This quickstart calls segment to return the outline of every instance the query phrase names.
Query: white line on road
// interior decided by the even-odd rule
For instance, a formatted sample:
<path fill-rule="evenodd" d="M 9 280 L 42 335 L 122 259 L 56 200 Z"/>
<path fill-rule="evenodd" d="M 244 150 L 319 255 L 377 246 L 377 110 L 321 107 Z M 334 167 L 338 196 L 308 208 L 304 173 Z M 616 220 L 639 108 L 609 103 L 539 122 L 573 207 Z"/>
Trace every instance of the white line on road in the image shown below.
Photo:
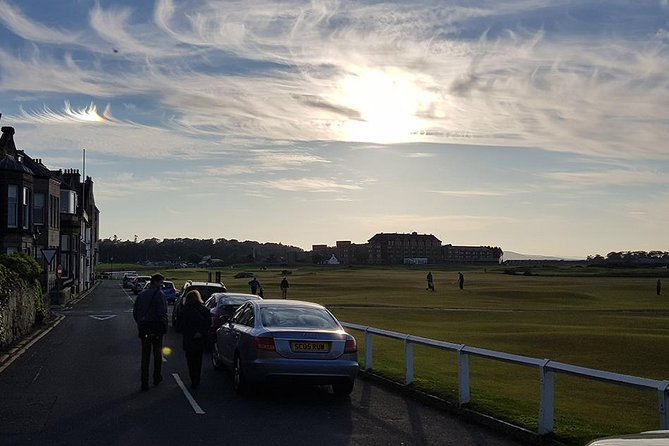
<path fill-rule="evenodd" d="M 200 407 L 187 389 L 180 377 L 178 373 L 173 373 L 172 375 L 184 394 L 186 398 L 189 402 L 194 410 L 196 414 L 205 414 L 205 411 Z"/>
<path fill-rule="evenodd" d="M 127 292 L 123 287 L 124 286 L 120 285 L 119 286 L 128 299 L 134 304 L 134 300 Z"/>

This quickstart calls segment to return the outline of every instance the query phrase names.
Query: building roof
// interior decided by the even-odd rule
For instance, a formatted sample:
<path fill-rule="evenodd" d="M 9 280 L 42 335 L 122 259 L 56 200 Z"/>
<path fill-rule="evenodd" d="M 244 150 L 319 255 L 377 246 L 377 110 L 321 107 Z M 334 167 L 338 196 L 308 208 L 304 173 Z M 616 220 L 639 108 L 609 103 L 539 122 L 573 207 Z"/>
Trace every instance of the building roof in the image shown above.
<path fill-rule="evenodd" d="M 389 240 L 395 240 L 399 238 L 410 238 L 429 239 L 442 243 L 438 238 L 431 234 L 419 234 L 416 232 L 412 233 L 378 233 L 368 240 L 369 243 L 376 242 L 381 242 Z"/>
<path fill-rule="evenodd" d="M 9 155 L 4 155 L 0 161 L 0 170 L 5 171 L 11 171 L 25 173 L 30 175 L 34 175 L 33 171 L 28 167 L 22 163 L 16 160 L 13 156 Z"/>

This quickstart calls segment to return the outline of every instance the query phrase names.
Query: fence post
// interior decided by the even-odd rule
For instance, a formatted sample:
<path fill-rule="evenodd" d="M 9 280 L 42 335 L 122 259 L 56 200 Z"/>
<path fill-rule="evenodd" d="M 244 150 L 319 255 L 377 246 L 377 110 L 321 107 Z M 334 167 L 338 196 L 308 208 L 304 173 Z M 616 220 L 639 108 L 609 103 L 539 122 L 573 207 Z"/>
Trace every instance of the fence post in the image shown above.
<path fill-rule="evenodd" d="M 373 347 L 372 338 L 372 333 L 369 332 L 369 327 L 366 327 L 364 332 L 365 334 L 365 370 L 372 370 L 372 351 Z"/>
<path fill-rule="evenodd" d="M 660 429 L 664 430 L 669 429 L 669 411 L 667 406 L 669 402 L 669 397 L 668 393 L 669 387 L 669 381 L 662 381 L 658 387 L 658 410 L 660 421 Z"/>
<path fill-rule="evenodd" d="M 540 402 L 538 426 L 538 433 L 541 435 L 549 433 L 553 431 L 554 423 L 554 372 L 546 367 L 550 361 L 546 359 L 543 364 L 539 366 L 540 388 Z"/>
<path fill-rule="evenodd" d="M 410 335 L 407 335 L 404 341 L 405 365 L 405 385 L 412 384 L 414 375 L 413 359 L 413 345 L 410 341 Z"/>
<path fill-rule="evenodd" d="M 469 355 L 463 351 L 466 345 L 462 344 L 457 351 L 457 359 L 458 367 L 457 371 L 458 375 L 459 403 L 459 407 L 470 402 L 470 386 L 469 363 Z"/>

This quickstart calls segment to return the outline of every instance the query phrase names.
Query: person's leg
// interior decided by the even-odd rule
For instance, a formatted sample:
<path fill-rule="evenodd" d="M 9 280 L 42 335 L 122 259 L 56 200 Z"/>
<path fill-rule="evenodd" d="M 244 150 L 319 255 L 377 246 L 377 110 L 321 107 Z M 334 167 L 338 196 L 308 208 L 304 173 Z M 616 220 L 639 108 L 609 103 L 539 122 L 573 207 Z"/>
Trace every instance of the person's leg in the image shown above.
<path fill-rule="evenodd" d="M 151 345 L 150 340 L 145 337 L 141 337 L 141 386 L 142 390 L 147 390 L 149 385 L 148 383 L 149 367 L 149 363 L 151 351 Z"/>
<path fill-rule="evenodd" d="M 193 352 L 193 372 L 192 381 L 194 386 L 196 387 L 200 384 L 201 376 L 202 364 L 203 354 L 203 350 L 197 350 Z"/>
<path fill-rule="evenodd" d="M 191 387 L 195 387 L 199 384 L 197 383 L 196 370 L 196 353 L 191 350 L 186 351 L 186 356 L 190 379 L 191 383 Z"/>
<path fill-rule="evenodd" d="M 154 361 L 154 371 L 153 375 L 154 385 L 159 384 L 162 380 L 162 342 L 163 340 L 162 335 L 155 337 L 152 341 Z"/>

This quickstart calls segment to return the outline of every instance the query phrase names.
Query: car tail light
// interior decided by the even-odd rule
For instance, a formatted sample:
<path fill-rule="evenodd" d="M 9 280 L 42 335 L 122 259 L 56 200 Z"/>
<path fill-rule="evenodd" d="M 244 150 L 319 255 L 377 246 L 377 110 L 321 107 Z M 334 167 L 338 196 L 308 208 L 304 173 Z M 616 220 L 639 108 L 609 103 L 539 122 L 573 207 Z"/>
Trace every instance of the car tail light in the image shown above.
<path fill-rule="evenodd" d="M 345 344 L 344 353 L 353 353 L 357 352 L 357 346 L 356 341 L 353 337 L 352 339 L 347 339 Z"/>
<path fill-rule="evenodd" d="M 275 343 L 273 338 L 267 337 L 255 337 L 254 339 L 255 343 L 255 347 L 257 350 L 272 351 L 276 351 Z"/>

